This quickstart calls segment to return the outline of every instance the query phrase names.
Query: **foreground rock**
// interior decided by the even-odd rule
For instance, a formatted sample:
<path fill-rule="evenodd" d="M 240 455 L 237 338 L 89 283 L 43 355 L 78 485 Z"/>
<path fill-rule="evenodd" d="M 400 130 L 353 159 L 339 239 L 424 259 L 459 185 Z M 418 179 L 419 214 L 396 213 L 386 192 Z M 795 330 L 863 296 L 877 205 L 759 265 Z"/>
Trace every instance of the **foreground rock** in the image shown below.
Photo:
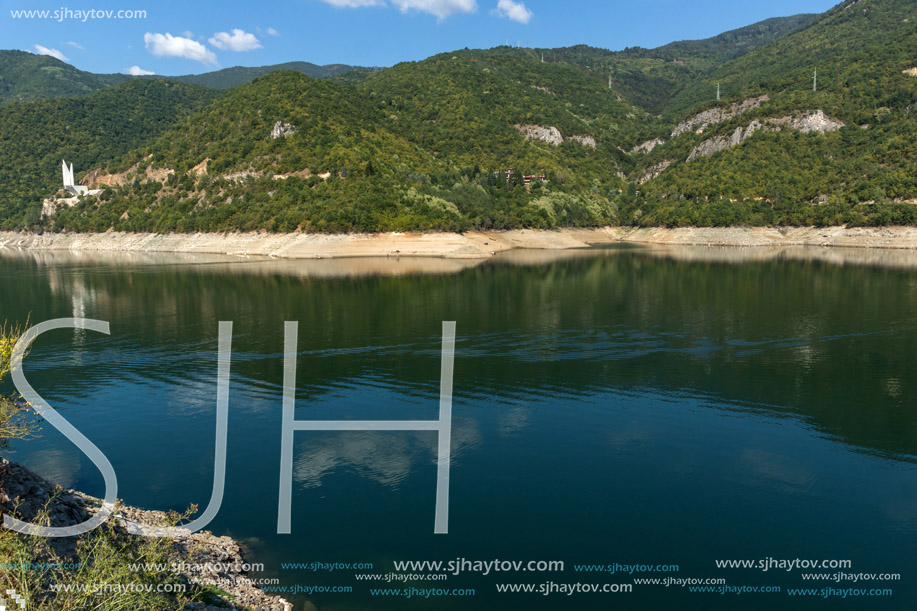
<path fill-rule="evenodd" d="M 204 603 L 190 603 L 185 607 L 186 611 L 225 611 L 229 609 L 254 609 L 260 611 L 291 611 L 294 607 L 283 598 L 268 595 L 249 583 L 250 577 L 242 570 L 246 564 L 241 546 L 230 537 L 218 537 L 206 531 L 189 533 L 173 538 L 177 549 L 189 555 L 176 576 L 181 580 L 204 586 L 215 586 L 231 595 L 233 602 L 220 606 Z M 64 490 L 42 478 L 23 466 L 0 457 L 0 509 L 5 514 L 15 513 L 22 520 L 31 522 L 45 508 L 53 526 L 65 526 L 82 522 L 101 505 L 102 500 L 71 490 Z M 161 525 L 166 517 L 164 513 L 123 506 L 118 509 L 118 524 L 131 523 L 149 525 Z M 67 560 L 75 557 L 77 537 L 61 537 L 46 540 L 60 559 Z M 47 560 L 36 558 L 36 562 Z"/>

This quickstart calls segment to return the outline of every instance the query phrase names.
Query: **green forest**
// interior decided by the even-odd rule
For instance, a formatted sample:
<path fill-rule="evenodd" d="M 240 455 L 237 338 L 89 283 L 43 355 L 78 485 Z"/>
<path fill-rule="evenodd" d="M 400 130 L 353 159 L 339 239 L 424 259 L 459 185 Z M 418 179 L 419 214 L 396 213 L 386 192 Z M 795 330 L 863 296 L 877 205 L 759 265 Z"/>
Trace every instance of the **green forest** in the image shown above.
<path fill-rule="evenodd" d="M 704 40 L 615 52 L 583 46 L 549 49 L 499 47 L 487 50 L 460 50 L 379 70 L 297 63 L 257 69 L 230 69 L 195 78 L 202 86 L 150 77 L 118 79 L 76 71 L 48 86 L 47 62 L 0 53 L 0 91 L 19 92 L 0 106 L 0 229 L 41 231 L 225 231 L 320 232 L 534 228 L 616 225 L 644 226 L 917 225 L 917 76 L 906 72 L 917 66 L 917 7 L 909 0 L 860 0 L 839 5 L 823 14 L 774 19 Z M 74 162 L 78 181 L 93 169 L 89 186 L 102 191 L 43 216 L 41 203 L 59 190 L 61 158 Z M 803 118 L 824 116 L 826 126 L 810 130 Z M 277 124 L 286 135 L 271 137 Z"/>

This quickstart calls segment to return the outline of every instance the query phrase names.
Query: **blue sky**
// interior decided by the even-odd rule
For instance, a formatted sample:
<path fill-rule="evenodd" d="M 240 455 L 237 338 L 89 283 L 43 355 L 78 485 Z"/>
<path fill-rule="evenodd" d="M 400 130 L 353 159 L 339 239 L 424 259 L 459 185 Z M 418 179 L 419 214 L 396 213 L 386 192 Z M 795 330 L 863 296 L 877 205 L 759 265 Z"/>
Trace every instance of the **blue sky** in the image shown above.
<path fill-rule="evenodd" d="M 0 48 L 27 50 L 60 56 L 78 68 L 95 72 L 146 71 L 170 75 L 196 73 L 237 65 L 254 66 L 301 60 L 319 64 L 340 63 L 370 66 L 386 66 L 460 48 L 486 48 L 506 43 L 550 47 L 585 44 L 618 50 L 628 46 L 654 47 L 676 40 L 703 38 L 771 17 L 828 10 L 836 0 L 777 0 L 748 2 L 741 0 L 571 0 L 563 2 L 544 0 L 280 0 L 238 1 L 188 0 L 181 2 L 138 0 L 0 0 Z M 145 19 L 82 18 L 76 11 L 146 11 Z M 52 18 L 13 18 L 13 10 L 51 10 Z M 53 18 L 53 11 L 70 10 L 63 21 Z"/>

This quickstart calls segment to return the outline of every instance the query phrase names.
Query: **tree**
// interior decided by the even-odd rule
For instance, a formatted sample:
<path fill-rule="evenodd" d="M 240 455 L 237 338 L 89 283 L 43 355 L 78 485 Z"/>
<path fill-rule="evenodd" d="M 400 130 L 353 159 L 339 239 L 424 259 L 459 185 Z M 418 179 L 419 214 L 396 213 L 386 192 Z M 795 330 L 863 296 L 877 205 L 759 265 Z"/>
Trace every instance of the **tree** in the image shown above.
<path fill-rule="evenodd" d="M 10 439 L 19 439 L 28 437 L 34 431 L 34 426 L 24 420 L 25 410 L 21 397 L 17 395 L 0 395 L 0 447 L 3 447 Z M 0 383 L 10 373 L 12 362 L 12 355 L 14 347 L 21 336 L 21 329 L 17 326 L 10 326 L 5 323 L 0 327 Z"/>

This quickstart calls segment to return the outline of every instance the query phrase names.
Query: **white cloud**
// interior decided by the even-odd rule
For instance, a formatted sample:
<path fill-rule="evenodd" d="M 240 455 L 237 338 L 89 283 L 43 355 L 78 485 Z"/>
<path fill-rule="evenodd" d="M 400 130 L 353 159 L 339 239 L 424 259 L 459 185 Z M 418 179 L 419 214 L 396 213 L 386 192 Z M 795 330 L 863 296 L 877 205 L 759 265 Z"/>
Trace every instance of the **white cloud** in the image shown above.
<path fill-rule="evenodd" d="M 79 50 L 84 50 L 84 47 L 78 43 L 73 41 L 68 41 L 64 44 L 66 44 L 70 46 Z"/>
<path fill-rule="evenodd" d="M 384 6 L 385 2 L 382 0 L 320 0 L 333 6 L 343 8 L 355 8 L 373 6 Z"/>
<path fill-rule="evenodd" d="M 154 75 L 155 72 L 143 69 L 136 65 L 134 65 L 127 70 L 127 73 L 134 76 L 141 76 Z"/>
<path fill-rule="evenodd" d="M 499 0 L 496 8 L 493 13 L 500 17 L 504 17 L 523 24 L 527 24 L 533 16 L 532 11 L 527 8 L 523 2 L 516 2 L 513 0 Z"/>
<path fill-rule="evenodd" d="M 57 49 L 52 48 L 48 48 L 38 44 L 35 44 L 33 47 L 38 55 L 45 55 L 53 57 L 61 61 L 66 62 L 70 60 L 61 52 Z"/>
<path fill-rule="evenodd" d="M 262 48 L 259 40 L 252 34 L 236 28 L 232 30 L 232 34 L 225 32 L 219 32 L 207 40 L 211 45 L 221 50 L 228 50 L 240 52 L 250 51 L 255 49 Z"/>
<path fill-rule="evenodd" d="M 273 36 L 279 36 L 279 32 L 275 29 L 272 27 L 268 27 L 266 31 L 268 35 Z"/>
<path fill-rule="evenodd" d="M 181 57 L 194 60 L 209 65 L 217 65 L 216 55 L 202 44 L 189 38 L 177 36 L 173 36 L 169 33 L 162 34 L 149 32 L 144 35 L 145 46 L 154 56 Z"/>
<path fill-rule="evenodd" d="M 476 11 L 477 7 L 476 0 L 392 0 L 393 4 L 399 8 L 404 13 L 411 11 L 417 11 L 431 14 L 437 17 L 441 20 L 458 13 L 472 13 Z"/>
<path fill-rule="evenodd" d="M 194 38 L 194 35 L 192 31 L 188 30 L 182 32 L 182 36 L 192 39 Z"/>

